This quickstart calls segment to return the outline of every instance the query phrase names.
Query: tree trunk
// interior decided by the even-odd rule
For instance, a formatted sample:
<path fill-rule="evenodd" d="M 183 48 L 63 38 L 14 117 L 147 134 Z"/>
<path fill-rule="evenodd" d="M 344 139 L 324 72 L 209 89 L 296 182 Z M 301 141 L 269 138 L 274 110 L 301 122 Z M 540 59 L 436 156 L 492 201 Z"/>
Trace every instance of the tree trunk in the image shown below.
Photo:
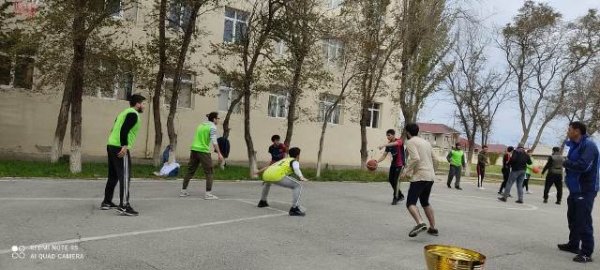
<path fill-rule="evenodd" d="M 366 170 L 366 163 L 368 159 L 368 145 L 366 130 L 366 119 L 368 111 L 368 102 L 364 101 L 362 102 L 361 103 L 361 115 L 360 124 L 361 146 L 360 150 L 361 158 L 361 168 L 362 170 Z"/>
<path fill-rule="evenodd" d="M 161 160 L 161 153 L 163 136 L 162 129 L 160 106 L 160 99 L 162 95 L 162 87 L 164 79 L 164 74 L 166 62 L 166 47 L 165 28 L 166 12 L 167 0 L 161 0 L 159 10 L 159 38 L 158 42 L 159 50 L 159 64 L 156 76 L 156 81 L 154 89 L 154 93 L 152 103 L 155 135 L 153 155 L 153 162 L 156 167 L 160 166 Z"/>
<path fill-rule="evenodd" d="M 71 173 L 81 173 L 81 148 L 82 114 L 82 98 L 84 82 L 84 68 L 86 48 L 86 42 L 87 36 L 84 34 L 85 30 L 85 15 L 83 11 L 86 2 L 82 0 L 75 1 L 75 16 L 72 24 L 73 30 L 73 58 L 72 69 L 70 72 L 73 76 L 71 102 L 71 144 L 70 167 Z"/>
<path fill-rule="evenodd" d="M 181 85 L 181 77 L 184 64 L 187 53 L 194 29 L 195 24 L 199 9 L 203 3 L 199 1 L 194 3 L 190 16 L 190 20 L 185 30 L 181 49 L 178 56 L 176 68 L 173 77 L 173 85 L 170 104 L 169 113 L 167 120 L 167 128 L 171 150 L 169 155 L 169 159 L 173 159 L 177 148 L 177 135 L 175 128 L 174 120 L 178 104 L 178 96 Z"/>
<path fill-rule="evenodd" d="M 257 170 L 256 156 L 256 152 L 254 148 L 253 141 L 251 134 L 251 126 L 250 128 L 251 119 L 250 102 L 251 94 L 249 90 L 251 85 L 247 85 L 244 94 L 244 104 L 243 102 L 244 110 L 244 136 L 247 148 L 248 161 L 249 167 L 249 176 L 252 177 Z"/>
<path fill-rule="evenodd" d="M 294 72 L 290 94 L 290 100 L 288 105 L 287 126 L 286 135 L 284 141 L 285 146 L 286 145 L 290 147 L 294 129 L 294 124 L 296 120 L 296 109 L 299 99 L 301 93 L 300 84 L 303 63 L 304 61 L 304 57 L 299 57 L 299 59 L 295 61 L 296 65 Z"/>
<path fill-rule="evenodd" d="M 324 142 L 327 126 L 327 118 L 325 118 L 322 125 L 319 143 L 318 156 L 317 162 L 316 177 L 318 179 L 320 179 L 321 175 L 322 165 L 322 156 L 324 144 Z"/>
<path fill-rule="evenodd" d="M 63 144 L 69 119 L 69 115 L 71 102 L 72 84 L 72 73 L 73 67 L 71 65 L 64 88 L 64 90 L 58 117 L 55 132 L 55 134 L 51 150 L 51 155 L 50 157 L 51 163 L 56 163 L 62 157 L 63 149 Z"/>
<path fill-rule="evenodd" d="M 237 99 L 232 100 L 231 104 L 230 104 L 224 120 L 223 123 L 223 134 L 222 136 L 227 139 L 229 136 L 231 128 L 229 126 L 231 116 L 233 112 L 233 111 L 239 103 L 244 97 L 243 95 L 238 95 Z"/>

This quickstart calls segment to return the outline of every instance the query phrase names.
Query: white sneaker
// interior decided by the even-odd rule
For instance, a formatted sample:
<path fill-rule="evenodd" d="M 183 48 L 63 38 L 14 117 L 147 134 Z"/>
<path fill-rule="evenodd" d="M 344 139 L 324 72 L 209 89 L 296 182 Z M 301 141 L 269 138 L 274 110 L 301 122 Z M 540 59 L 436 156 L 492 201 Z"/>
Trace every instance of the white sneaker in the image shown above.
<path fill-rule="evenodd" d="M 207 200 L 215 200 L 219 199 L 218 197 L 214 195 L 209 192 L 205 192 L 205 196 L 204 199 Z"/>
<path fill-rule="evenodd" d="M 526 194 L 533 194 L 533 192 L 529 191 L 527 191 Z"/>
<path fill-rule="evenodd" d="M 188 194 L 187 190 L 183 190 L 181 191 L 179 196 L 181 197 L 185 197 L 189 196 L 189 192 Z"/>
<path fill-rule="evenodd" d="M 484 190 L 486 189 L 484 187 L 480 187 L 477 189 Z"/>

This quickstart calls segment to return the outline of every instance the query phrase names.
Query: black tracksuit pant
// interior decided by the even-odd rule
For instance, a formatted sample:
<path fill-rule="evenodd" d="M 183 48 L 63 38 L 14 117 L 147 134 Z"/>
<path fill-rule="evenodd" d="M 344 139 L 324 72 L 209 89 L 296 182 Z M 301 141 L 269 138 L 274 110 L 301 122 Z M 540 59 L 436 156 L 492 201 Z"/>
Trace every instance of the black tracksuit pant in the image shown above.
<path fill-rule="evenodd" d="M 548 199 L 548 194 L 550 189 L 553 185 L 556 187 L 557 191 L 557 202 L 560 202 L 562 198 L 562 174 L 558 174 L 548 173 L 546 177 L 545 184 L 544 192 L 543 195 L 543 199 L 546 200 Z"/>
<path fill-rule="evenodd" d="M 118 154 L 122 148 L 119 147 L 107 145 L 108 162 L 108 178 L 105 190 L 104 202 L 108 203 L 112 201 L 115 187 L 118 181 L 120 189 L 120 201 L 119 206 L 125 206 L 129 205 L 129 189 L 131 176 L 130 171 L 131 160 L 129 150 L 123 158 L 119 158 Z"/>

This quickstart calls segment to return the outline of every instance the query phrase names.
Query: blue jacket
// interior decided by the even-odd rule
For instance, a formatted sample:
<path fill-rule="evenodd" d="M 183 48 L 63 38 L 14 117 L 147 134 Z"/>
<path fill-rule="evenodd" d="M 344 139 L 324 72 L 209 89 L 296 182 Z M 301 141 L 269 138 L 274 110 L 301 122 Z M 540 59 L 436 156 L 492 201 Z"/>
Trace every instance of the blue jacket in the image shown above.
<path fill-rule="evenodd" d="M 599 157 L 599 151 L 595 143 L 587 136 L 583 136 L 579 142 L 567 141 L 566 145 L 570 147 L 567 157 L 563 164 L 566 170 L 566 174 L 565 181 L 570 193 L 593 192 L 598 192 L 599 188 L 599 177 L 598 173 Z"/>

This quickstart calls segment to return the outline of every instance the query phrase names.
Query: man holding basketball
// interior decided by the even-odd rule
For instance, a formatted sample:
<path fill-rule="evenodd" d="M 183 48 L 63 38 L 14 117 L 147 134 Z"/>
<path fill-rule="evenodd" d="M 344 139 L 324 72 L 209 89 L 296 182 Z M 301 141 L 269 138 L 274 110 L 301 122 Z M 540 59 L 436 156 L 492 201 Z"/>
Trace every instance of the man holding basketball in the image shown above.
<path fill-rule="evenodd" d="M 392 161 L 390 167 L 388 178 L 388 180 L 393 190 L 393 196 L 392 205 L 397 205 L 398 201 L 402 201 L 404 198 L 404 196 L 399 188 L 399 177 L 405 162 L 404 144 L 402 140 L 395 137 L 395 129 L 390 129 L 385 133 L 389 143 L 384 145 L 379 146 L 379 150 L 385 148 L 385 151 L 381 157 L 377 161 L 377 163 L 382 162 L 387 156 L 389 152 L 392 157 Z"/>

